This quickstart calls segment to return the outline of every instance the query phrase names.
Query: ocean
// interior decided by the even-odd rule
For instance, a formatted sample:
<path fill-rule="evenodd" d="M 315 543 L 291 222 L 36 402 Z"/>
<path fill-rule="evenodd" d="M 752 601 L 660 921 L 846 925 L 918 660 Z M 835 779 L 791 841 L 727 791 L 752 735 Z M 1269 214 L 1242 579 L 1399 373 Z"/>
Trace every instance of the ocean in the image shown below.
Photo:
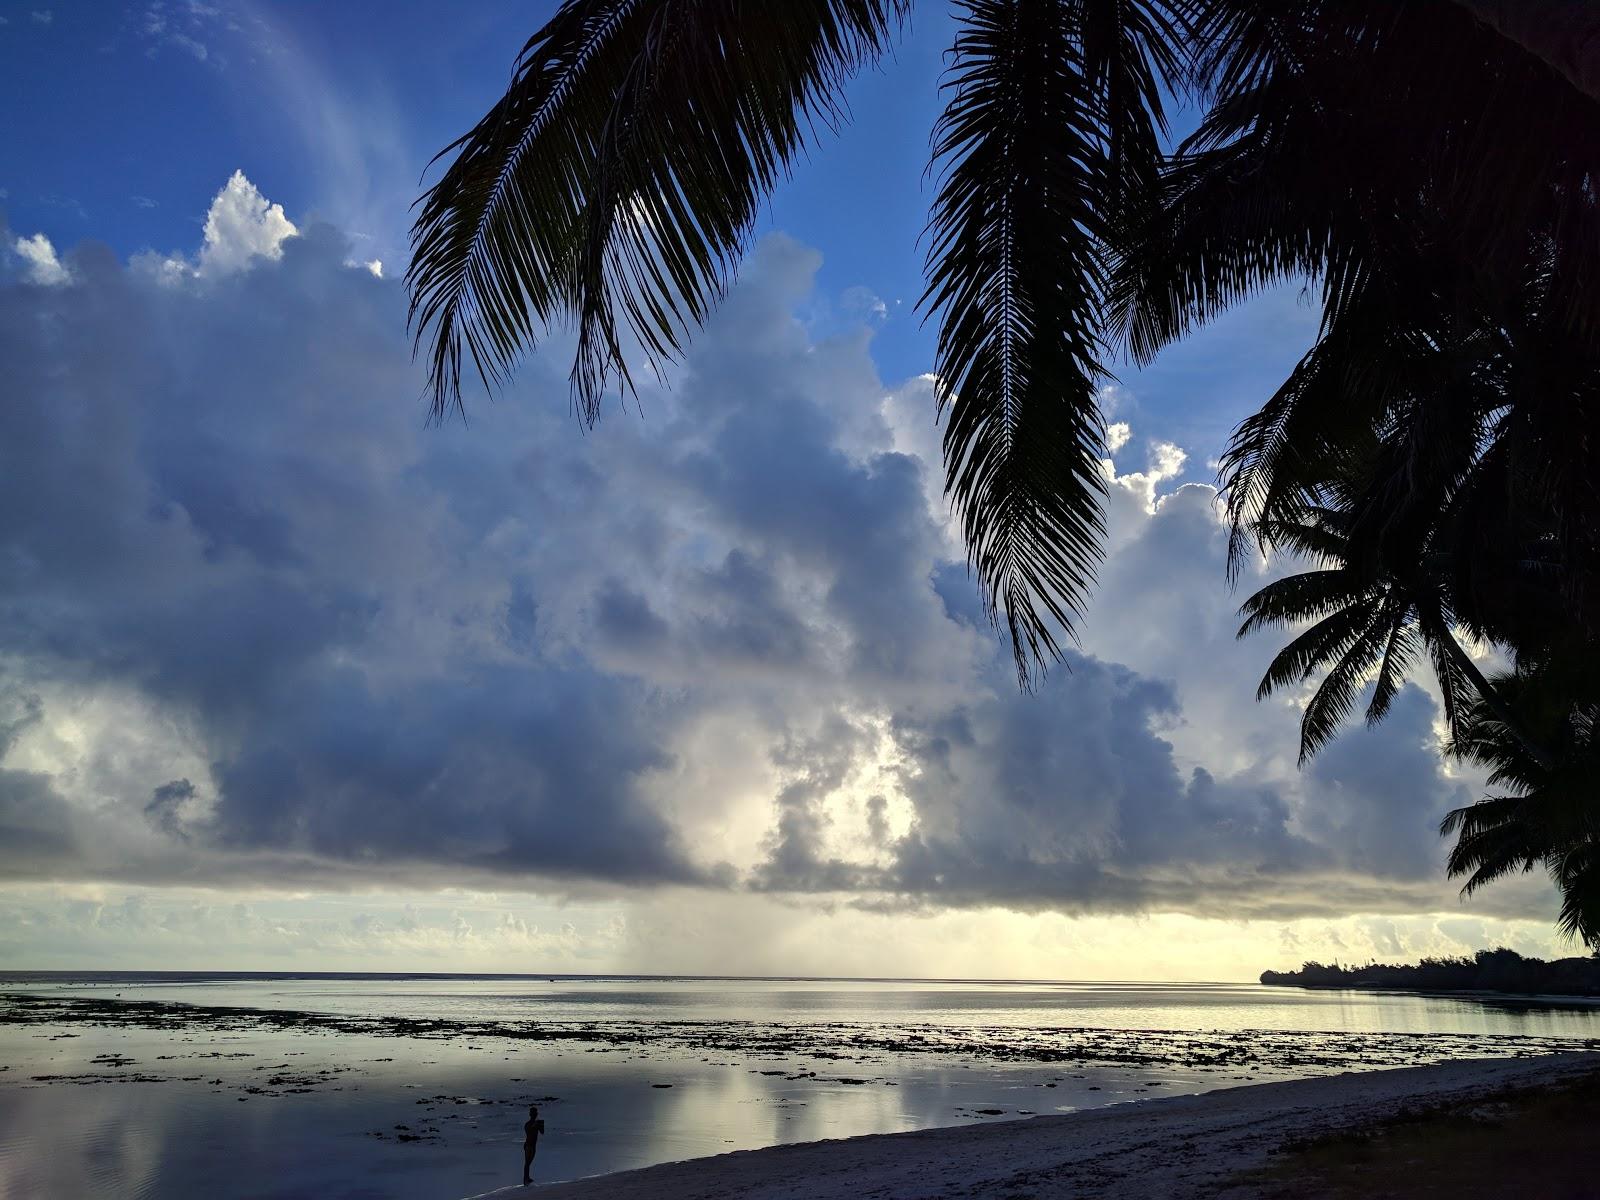
<path fill-rule="evenodd" d="M 221 1197 L 449 1200 L 520 1180 L 522 1123 L 532 1102 L 546 1123 L 534 1179 L 552 1181 L 764 1145 L 1008 1119 L 1334 1071 L 1600 1047 L 1600 1010 L 1580 1003 L 1206 984 L 517 976 L 131 973 L 0 974 L 0 1199 Z"/>

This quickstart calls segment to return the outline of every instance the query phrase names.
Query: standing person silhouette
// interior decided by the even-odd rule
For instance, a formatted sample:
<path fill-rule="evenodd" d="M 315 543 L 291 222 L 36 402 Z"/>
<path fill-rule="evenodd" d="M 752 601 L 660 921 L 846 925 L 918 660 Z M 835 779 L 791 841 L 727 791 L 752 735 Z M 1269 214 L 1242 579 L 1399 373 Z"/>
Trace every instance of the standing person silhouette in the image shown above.
<path fill-rule="evenodd" d="M 544 1121 L 538 1117 L 538 1106 L 530 1106 L 528 1119 L 524 1126 L 524 1149 L 523 1185 L 531 1184 L 531 1168 L 536 1154 L 539 1136 L 545 1131 Z"/>

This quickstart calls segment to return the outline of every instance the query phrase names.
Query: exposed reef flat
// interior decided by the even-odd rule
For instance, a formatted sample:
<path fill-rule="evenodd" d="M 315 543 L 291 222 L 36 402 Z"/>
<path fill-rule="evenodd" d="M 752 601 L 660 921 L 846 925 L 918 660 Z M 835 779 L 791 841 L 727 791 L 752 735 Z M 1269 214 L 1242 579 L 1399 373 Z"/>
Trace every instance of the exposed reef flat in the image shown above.
<path fill-rule="evenodd" d="M 1485 1057 L 1528 1057 L 1575 1050 L 1600 1050 L 1600 1039 L 1449 1033 L 1313 1033 L 1281 1030 L 1173 1031 L 1104 1028 L 836 1022 L 786 1023 L 696 1020 L 640 1021 L 548 1021 L 432 1019 L 393 1015 L 350 1015 L 271 1008 L 228 1007 L 141 1000 L 68 997 L 0 992 L 0 1025 L 89 1026 L 215 1032 L 286 1031 L 422 1039 L 527 1041 L 580 1043 L 598 1053 L 611 1049 L 651 1047 L 772 1057 L 791 1056 L 834 1062 L 870 1063 L 905 1054 L 934 1054 L 978 1061 L 1181 1067 L 1215 1071 L 1290 1070 L 1321 1073 L 1403 1066 Z M 855 1082 L 864 1072 L 841 1070 L 832 1081 Z"/>

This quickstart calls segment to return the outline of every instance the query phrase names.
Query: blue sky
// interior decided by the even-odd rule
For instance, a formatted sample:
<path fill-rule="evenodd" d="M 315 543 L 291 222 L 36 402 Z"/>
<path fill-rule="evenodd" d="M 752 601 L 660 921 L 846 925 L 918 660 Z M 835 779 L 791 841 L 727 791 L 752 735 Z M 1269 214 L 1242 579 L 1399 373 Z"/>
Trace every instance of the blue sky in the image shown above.
<path fill-rule="evenodd" d="M 94 237 L 126 256 L 142 250 L 168 251 L 192 243 L 217 184 L 238 168 L 297 219 L 326 219 L 353 236 L 359 255 L 403 265 L 410 203 L 429 158 L 469 125 L 504 87 L 517 48 L 553 5 L 385 3 L 199 3 L 167 0 L 149 4 L 7 5 L 0 56 L 11 111 L 27 115 L 8 127 L 0 181 L 11 226 L 44 233 L 59 247 Z M 891 58 L 857 78 L 848 96 L 852 122 L 837 138 L 825 130 L 774 197 L 758 232 L 780 230 L 823 253 L 814 321 L 823 330 L 858 320 L 875 299 L 883 303 L 871 350 L 886 379 L 908 378 L 931 367 L 934 333 L 915 312 L 922 285 L 921 232 L 929 197 L 928 136 L 939 109 L 939 82 L 953 27 L 946 10 L 930 5 L 919 13 Z M 1217 446 L 1251 401 L 1267 394 L 1309 342 L 1316 310 L 1286 287 L 1141 372 L 1129 364 L 1112 364 L 1153 432 L 1187 445 Z M 1184 478 L 1208 479 L 1207 454 L 1194 457 Z M 1178 108 L 1172 122 L 1181 133 L 1194 114 Z"/>
<path fill-rule="evenodd" d="M 1295 766 L 1296 697 L 1254 701 L 1270 638 L 1239 644 L 1211 466 L 1232 427 L 1268 394 L 1314 335 L 1315 311 L 1292 285 L 1257 298 L 1109 390 L 1108 556 L 1077 654 L 1036 696 L 1017 693 L 1007 653 L 983 622 L 943 496 L 931 392 L 932 334 L 917 320 L 927 148 L 948 24 L 937 6 L 849 93 L 854 125 L 819 143 L 772 200 L 738 284 L 670 382 L 581 436 L 568 410 L 568 343 L 558 334 L 496 403 L 472 400 L 472 424 L 427 428 L 404 326 L 407 213 L 425 163 L 497 96 L 539 5 L 161 3 L 0 7 L 0 357 L 7 363 L 9 423 L 0 465 L 0 965 L 718 971 L 1107 978 L 1242 978 L 1299 959 L 1456 953 L 1492 941 L 1549 953 L 1548 889 L 1522 880 L 1462 903 L 1442 874 L 1437 819 L 1483 786 L 1438 758 L 1437 705 L 1426 678 L 1407 688 L 1382 728 L 1345 734 L 1303 772 Z"/>

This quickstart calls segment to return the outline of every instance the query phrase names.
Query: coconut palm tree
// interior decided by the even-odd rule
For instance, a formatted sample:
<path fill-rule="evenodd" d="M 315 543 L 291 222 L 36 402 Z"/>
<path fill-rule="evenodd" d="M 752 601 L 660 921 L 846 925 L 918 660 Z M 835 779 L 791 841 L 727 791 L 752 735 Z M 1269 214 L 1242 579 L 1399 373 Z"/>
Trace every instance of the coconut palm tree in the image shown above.
<path fill-rule="evenodd" d="M 955 0 L 956 32 L 932 149 L 939 182 L 929 221 L 926 313 L 936 318 L 946 482 L 993 619 L 1006 627 L 1023 681 L 1060 655 L 1092 583 L 1102 540 L 1099 387 L 1119 346 L 1142 359 L 1235 301 L 1286 276 L 1319 279 L 1329 326 L 1387 287 L 1386 257 L 1447 229 L 1435 252 L 1459 268 L 1442 277 L 1485 287 L 1526 259 L 1532 230 L 1553 234 L 1564 251 L 1557 292 L 1574 326 L 1594 328 L 1600 240 L 1592 237 L 1600 105 L 1588 45 L 1597 21 L 1549 0 L 1533 16 L 1480 0 Z M 749 242 L 759 205 L 818 131 L 841 126 L 848 79 L 884 54 L 913 10 L 912 0 L 567 0 L 523 48 L 506 95 L 444 154 L 450 163 L 420 203 L 407 282 L 437 414 L 460 404 L 464 370 L 495 386 L 554 323 L 575 326 L 574 400 L 593 421 L 607 387 L 631 388 L 635 365 L 663 371 L 716 305 Z M 1207 106 L 1200 133 L 1169 155 L 1165 109 L 1178 96 Z"/>
<path fill-rule="evenodd" d="M 1305 627 L 1272 662 L 1258 695 L 1323 674 L 1302 718 L 1302 762 L 1328 741 L 1369 682 L 1368 723 L 1379 721 L 1423 648 L 1433 661 L 1448 724 L 1458 737 L 1467 704 L 1489 709 L 1532 759 L 1549 766 L 1549 750 L 1516 720 L 1456 636 L 1498 647 L 1526 670 L 1549 670 L 1562 660 L 1587 660 L 1600 638 L 1593 602 L 1600 509 L 1589 463 L 1600 428 L 1600 348 L 1566 326 L 1539 271 L 1534 271 L 1512 309 L 1494 314 L 1438 308 L 1418 294 L 1401 310 L 1377 293 L 1351 303 L 1263 409 L 1241 427 L 1223 463 L 1236 570 L 1252 551 L 1313 559 L 1315 568 L 1268 583 L 1245 603 L 1241 637 L 1269 626 Z"/>
<path fill-rule="evenodd" d="M 1544 867 L 1562 895 L 1559 923 L 1565 932 L 1600 947 L 1600 811 L 1595 784 L 1600 775 L 1600 738 L 1594 725 L 1597 712 L 1591 672 L 1564 671 L 1554 679 L 1547 673 L 1499 675 L 1491 682 L 1495 692 L 1514 709 L 1519 727 L 1535 729 L 1554 752 L 1549 761 L 1539 762 L 1528 753 L 1522 732 L 1479 701 L 1468 704 L 1453 752 L 1490 770 L 1488 786 L 1505 791 L 1448 813 L 1440 833 L 1457 838 L 1447 861 L 1451 877 L 1466 877 L 1462 891 L 1467 895 L 1500 878 Z M 1587 698 L 1575 702 L 1570 684 L 1586 683 Z"/>
<path fill-rule="evenodd" d="M 1272 660 L 1258 687 L 1258 699 L 1321 674 L 1322 678 L 1302 712 L 1300 758 L 1302 765 L 1333 737 L 1370 683 L 1365 715 L 1368 725 L 1381 721 L 1423 651 L 1430 658 L 1439 687 L 1447 723 L 1456 731 L 1467 704 L 1497 705 L 1499 698 L 1455 636 L 1455 618 L 1442 572 L 1448 565 L 1441 554 L 1429 551 L 1408 568 L 1390 567 L 1373 570 L 1364 565 L 1349 533 L 1356 520 L 1347 509 L 1311 509 L 1296 522 L 1260 529 L 1260 536 L 1276 550 L 1315 560 L 1317 567 L 1268 582 L 1244 603 L 1240 638 L 1267 628 L 1305 626 Z"/>

